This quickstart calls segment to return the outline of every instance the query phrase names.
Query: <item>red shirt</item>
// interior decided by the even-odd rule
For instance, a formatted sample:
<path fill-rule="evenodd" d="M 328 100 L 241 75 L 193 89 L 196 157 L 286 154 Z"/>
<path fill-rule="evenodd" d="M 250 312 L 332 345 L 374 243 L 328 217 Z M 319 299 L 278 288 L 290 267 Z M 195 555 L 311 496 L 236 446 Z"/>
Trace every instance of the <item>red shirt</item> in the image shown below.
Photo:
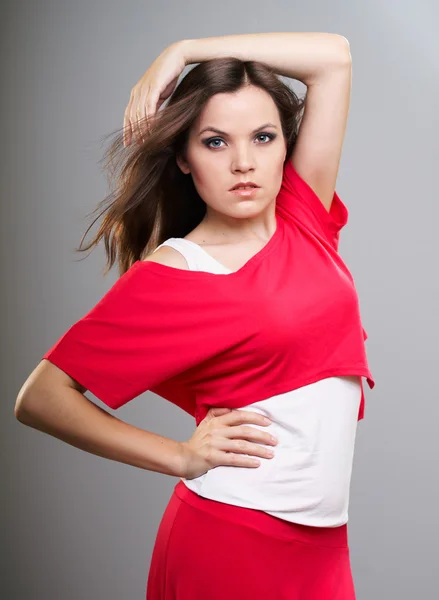
<path fill-rule="evenodd" d="M 369 370 L 364 342 L 367 336 L 361 322 L 359 302 L 352 275 L 338 253 L 339 231 L 348 221 L 348 210 L 335 191 L 329 213 L 312 189 L 294 169 L 290 159 L 285 164 L 282 185 L 276 200 L 276 231 L 267 244 L 237 271 L 227 274 L 179 269 L 150 261 L 137 261 L 116 282 L 97 304 L 68 330 L 44 356 L 89 390 L 109 407 L 116 409 L 148 390 L 165 398 L 195 417 L 197 426 L 212 406 L 238 408 L 303 386 L 331 376 L 356 375 L 366 378 L 370 389 L 376 385 Z M 361 380 L 362 395 L 358 420 L 364 417 L 364 388 Z"/>

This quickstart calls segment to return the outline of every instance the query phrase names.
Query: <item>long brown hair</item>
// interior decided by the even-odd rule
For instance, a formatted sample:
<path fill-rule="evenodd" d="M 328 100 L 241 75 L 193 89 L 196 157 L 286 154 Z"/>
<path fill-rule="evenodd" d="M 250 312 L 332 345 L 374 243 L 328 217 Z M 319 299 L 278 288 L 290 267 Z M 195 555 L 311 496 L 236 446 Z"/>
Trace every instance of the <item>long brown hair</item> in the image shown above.
<path fill-rule="evenodd" d="M 290 156 L 296 140 L 306 97 L 299 99 L 295 92 L 280 80 L 274 71 L 266 64 L 254 61 L 243 61 L 233 56 L 205 61 L 192 68 L 175 89 L 165 106 L 156 112 L 149 121 L 150 129 L 140 144 L 133 139 L 128 147 L 123 146 L 123 128 L 116 131 L 116 137 L 100 161 L 107 170 L 111 193 L 100 202 L 92 214 L 98 213 L 84 234 L 76 251 L 84 252 L 97 245 L 103 237 L 107 258 L 106 275 L 117 259 L 120 275 L 124 274 L 135 262 L 150 254 L 157 246 L 170 237 L 184 237 L 201 222 L 206 212 L 206 204 L 198 194 L 190 174 L 183 174 L 176 162 L 176 155 L 184 156 L 190 128 L 199 115 L 209 98 L 218 93 L 235 92 L 245 86 L 252 85 L 263 89 L 270 94 L 278 109 L 283 132 L 287 147 L 287 161 Z M 97 234 L 87 246 L 82 247 L 82 242 L 92 226 L 101 216 L 103 217 Z"/>

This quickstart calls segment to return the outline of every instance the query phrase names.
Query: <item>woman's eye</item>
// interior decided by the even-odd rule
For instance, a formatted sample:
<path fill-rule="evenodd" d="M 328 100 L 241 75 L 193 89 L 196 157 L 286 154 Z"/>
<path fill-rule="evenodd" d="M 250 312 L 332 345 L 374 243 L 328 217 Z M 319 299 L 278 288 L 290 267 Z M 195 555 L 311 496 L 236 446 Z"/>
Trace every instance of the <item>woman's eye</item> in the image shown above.
<path fill-rule="evenodd" d="M 215 138 L 217 139 L 209 140 L 205 142 L 208 147 L 213 147 L 209 145 L 215 142 L 222 141 L 224 141 L 219 139 Z M 216 147 L 218 147 L 217 145 Z"/>
<path fill-rule="evenodd" d="M 208 147 L 211 148 L 217 148 L 221 147 L 218 145 L 214 146 L 210 146 L 215 142 L 220 142 L 225 141 L 221 138 L 215 137 L 217 138 L 211 138 L 202 142 Z M 256 136 L 256 138 L 266 137 L 269 141 L 273 140 L 276 136 L 275 134 L 267 133 L 261 133 Z M 265 144 L 269 142 L 267 142 L 262 142 L 262 144 Z"/>
<path fill-rule="evenodd" d="M 263 134 L 258 134 L 257 138 L 258 137 L 269 137 L 269 139 L 272 139 L 272 135 L 271 137 L 270 134 L 266 134 L 262 133 Z"/>

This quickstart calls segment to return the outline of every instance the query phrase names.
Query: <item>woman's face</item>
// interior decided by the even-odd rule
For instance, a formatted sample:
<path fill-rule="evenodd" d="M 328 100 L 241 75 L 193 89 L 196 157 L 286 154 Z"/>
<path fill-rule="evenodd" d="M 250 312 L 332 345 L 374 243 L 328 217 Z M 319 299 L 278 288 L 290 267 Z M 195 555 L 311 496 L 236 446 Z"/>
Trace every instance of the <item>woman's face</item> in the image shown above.
<path fill-rule="evenodd" d="M 235 218 L 256 216 L 264 211 L 275 199 L 280 189 L 287 149 L 277 108 L 270 95 L 260 88 L 250 86 L 233 93 L 220 93 L 210 98 L 203 110 L 190 131 L 185 159 L 177 158 L 178 165 L 184 173 L 191 173 L 197 191 L 208 206 L 207 210 L 211 213 L 216 211 L 224 215 Z M 236 183 L 250 181 L 261 187 L 250 198 L 244 198 L 229 191 Z M 223 133 L 210 129 L 215 128 Z"/>

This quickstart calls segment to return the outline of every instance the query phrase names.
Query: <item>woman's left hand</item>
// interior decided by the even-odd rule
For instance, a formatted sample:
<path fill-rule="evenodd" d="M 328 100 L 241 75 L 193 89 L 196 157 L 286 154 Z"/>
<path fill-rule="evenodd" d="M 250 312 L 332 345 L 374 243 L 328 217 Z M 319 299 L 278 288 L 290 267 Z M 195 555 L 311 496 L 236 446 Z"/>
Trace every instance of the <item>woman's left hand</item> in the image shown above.
<path fill-rule="evenodd" d="M 143 141 L 143 136 L 148 132 L 146 128 L 143 132 L 139 121 L 145 119 L 144 123 L 149 127 L 148 121 L 160 107 L 165 100 L 171 95 L 175 88 L 179 77 L 186 65 L 183 49 L 183 42 L 176 42 L 167 47 L 152 64 L 139 81 L 132 89 L 129 102 L 124 114 L 124 147 L 128 146 L 134 137 L 137 142 Z"/>

